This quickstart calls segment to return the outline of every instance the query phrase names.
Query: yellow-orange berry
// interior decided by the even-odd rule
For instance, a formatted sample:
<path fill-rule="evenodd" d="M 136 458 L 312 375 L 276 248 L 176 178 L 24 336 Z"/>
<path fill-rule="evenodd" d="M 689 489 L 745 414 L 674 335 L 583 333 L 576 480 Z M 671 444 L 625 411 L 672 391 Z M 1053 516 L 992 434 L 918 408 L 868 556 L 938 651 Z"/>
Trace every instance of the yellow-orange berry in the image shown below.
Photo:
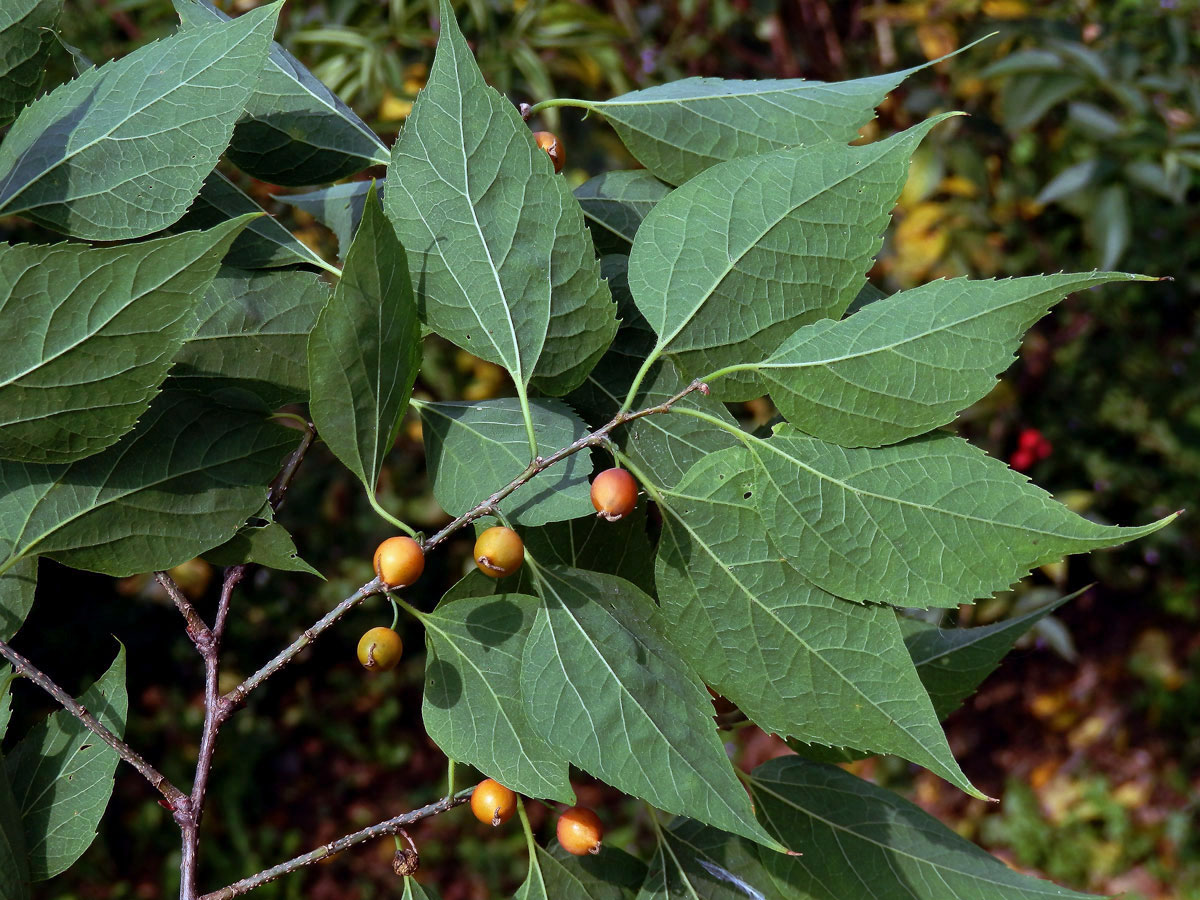
<path fill-rule="evenodd" d="M 588 807 L 576 806 L 565 811 L 560 817 L 557 824 L 557 837 L 561 845 L 568 853 L 579 856 L 599 853 L 604 831 L 603 826 L 596 814 Z"/>
<path fill-rule="evenodd" d="M 396 667 L 402 657 L 403 645 L 400 636 L 390 628 L 380 626 L 368 630 L 360 639 L 357 649 L 357 656 L 363 667 L 370 671 L 387 671 Z"/>
<path fill-rule="evenodd" d="M 374 556 L 374 566 L 376 573 L 388 588 L 402 588 L 413 584 L 422 574 L 425 561 L 422 549 L 416 541 L 406 536 L 396 536 L 383 541 L 376 550 Z"/>
<path fill-rule="evenodd" d="M 547 131 L 539 131 L 532 134 L 538 146 L 547 153 L 553 164 L 556 173 L 561 173 L 565 162 L 565 152 L 556 135 Z"/>
<path fill-rule="evenodd" d="M 517 809 L 517 795 L 511 790 L 492 779 L 486 779 L 478 784 L 472 793 L 470 803 L 473 814 L 482 823 L 497 826 L 509 820 Z"/>
<path fill-rule="evenodd" d="M 474 558 L 477 568 L 490 577 L 499 578 L 514 574 L 523 562 L 524 548 L 523 541 L 515 531 L 503 526 L 494 526 L 483 531 L 479 536 L 474 547 Z"/>
<path fill-rule="evenodd" d="M 591 491 L 591 500 L 599 516 L 611 522 L 617 521 L 634 510 L 636 506 L 638 489 L 636 481 L 627 470 L 620 468 L 610 468 L 598 474 L 592 482 Z"/>

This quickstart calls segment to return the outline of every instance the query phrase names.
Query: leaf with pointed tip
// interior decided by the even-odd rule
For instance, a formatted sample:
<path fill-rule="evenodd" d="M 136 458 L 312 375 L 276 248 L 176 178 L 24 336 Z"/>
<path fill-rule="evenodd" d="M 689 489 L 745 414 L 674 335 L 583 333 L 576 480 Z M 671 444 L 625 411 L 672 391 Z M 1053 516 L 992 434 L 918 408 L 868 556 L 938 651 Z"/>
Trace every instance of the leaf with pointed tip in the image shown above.
<path fill-rule="evenodd" d="M 247 525 L 242 528 L 228 541 L 204 553 L 204 558 L 212 564 L 225 567 L 251 563 L 283 571 L 301 572 L 314 575 L 324 580 L 324 576 L 301 558 L 289 532 L 282 526 L 274 521 L 263 524 Z"/>
<path fill-rule="evenodd" d="M 1092 897 L 1019 873 L 966 840 L 911 803 L 838 768 L 789 756 L 772 760 L 755 769 L 749 782 L 760 818 L 770 831 L 799 855 L 758 854 L 773 882 L 774 896 L 810 900 L 873 900 L 896 897 L 926 900 L 1085 900 Z"/>
<path fill-rule="evenodd" d="M 249 220 L 242 217 L 205 232 L 192 232 L 132 245 L 97 249 L 74 243 L 0 246 L 0 457 L 36 463 L 72 462 L 105 449 L 130 430 L 158 391 L 176 354 L 197 327 L 197 310 L 230 243 Z"/>
<path fill-rule="evenodd" d="M 579 206 L 511 102 L 486 84 L 455 21 L 450 3 L 442 2 L 438 48 L 430 75 L 392 152 L 392 179 L 384 205 L 408 251 L 424 320 L 437 333 L 479 357 L 505 367 L 522 388 L 534 380 L 541 391 L 561 396 L 577 386 L 611 341 L 616 329 L 615 310 L 599 270 Z"/>
<path fill-rule="evenodd" d="M 375 164 L 387 163 L 387 147 L 353 111 L 279 43 L 272 43 L 254 91 L 235 130 L 226 156 L 241 169 L 254 177 L 276 184 L 293 186 L 333 182 Z M 172 0 L 186 32 L 209 24 L 229 21 L 229 17 L 205 0 Z"/>
<path fill-rule="evenodd" d="M 570 786 L 567 765 L 529 725 L 520 689 L 520 664 L 526 636 L 540 605 L 536 598 L 514 593 L 441 602 L 433 612 L 420 616 L 426 631 L 427 656 L 425 689 L 422 713 L 427 734 L 450 758 L 473 766 L 518 793 L 573 804 L 576 798 Z"/>
<path fill-rule="evenodd" d="M 755 369 L 766 381 L 773 401 L 786 419 L 808 434 L 849 447 L 891 444 L 951 422 L 960 411 L 984 396 L 995 386 L 997 376 L 1011 364 L 1024 332 L 1068 293 L 1113 281 L 1152 280 L 1122 273 L 1089 273 L 978 281 L 962 278 L 935 281 L 876 302 L 842 321 L 823 320 L 800 328 Z"/>
<path fill-rule="evenodd" d="M 711 720 L 711 700 L 700 680 L 651 622 L 656 613 L 654 601 L 630 583 L 613 576 L 557 567 L 538 567 L 535 580 L 543 602 L 527 638 L 521 668 L 521 688 L 531 726 L 565 759 L 622 791 L 668 811 L 689 816 L 774 847 L 756 822 Z"/>
<path fill-rule="evenodd" d="M 46 61 L 54 41 L 53 32 L 62 10 L 62 0 L 7 0 L 0 12 L 0 129 L 11 122 L 25 105 L 34 98 L 42 83 Z"/>
<path fill-rule="evenodd" d="M 5 759 L 5 769 L 21 814 L 32 880 L 39 881 L 55 876 L 72 865 L 94 840 L 97 827 L 112 793 L 119 755 L 64 709 L 59 711 L 32 728 Z M 122 645 L 108 671 L 80 696 L 78 702 L 118 737 L 123 734 L 127 710 L 125 649 Z"/>
<path fill-rule="evenodd" d="M 368 195 L 361 225 L 348 252 L 344 272 L 309 336 L 308 351 L 310 414 L 320 436 L 344 465 L 359 478 L 368 492 L 374 491 L 383 463 L 398 434 L 420 365 L 420 329 L 403 245 L 372 195 Z"/>
<path fill-rule="evenodd" d="M 0 755 L 0 900 L 31 900 L 31 877 L 22 821 L 12 788 L 4 768 L 4 758 Z"/>
<path fill-rule="evenodd" d="M 607 172 L 592 178 L 574 190 L 574 194 L 581 206 L 597 250 L 602 254 L 613 253 L 628 254 L 639 226 L 651 209 L 673 189 L 644 169 Z"/>
<path fill-rule="evenodd" d="M 223 265 L 248 269 L 273 268 L 298 264 L 325 266 L 324 261 L 290 232 L 219 170 L 213 170 L 205 180 L 195 201 L 187 212 L 173 227 L 173 231 L 204 228 L 250 213 L 258 215 L 234 241 L 223 261 Z"/>
<path fill-rule="evenodd" d="M 528 529 L 522 534 L 526 550 L 538 563 L 592 570 L 621 577 L 633 583 L 648 594 L 653 594 L 653 551 L 646 531 L 647 521 L 646 502 L 640 502 L 636 508 L 617 522 L 608 522 L 599 516 L 590 516 Z"/>
<path fill-rule="evenodd" d="M 527 877 L 515 895 L 515 900 L 624 900 L 632 896 L 629 885 L 633 877 L 641 875 L 637 867 L 646 868 L 639 860 L 620 850 L 604 845 L 597 856 L 577 857 L 553 855 L 540 846 L 536 846 Z"/>
<path fill-rule="evenodd" d="M 449 515 L 459 516 L 486 499 L 492 492 L 521 475 L 529 464 L 529 445 L 520 404 L 514 397 L 477 402 L 414 403 L 421 419 L 427 459 L 435 498 Z M 522 525 L 538 525 L 593 514 L 590 496 L 591 459 L 586 449 L 543 471 L 496 505 L 509 517 Z M 534 431 L 543 454 L 565 447 L 587 434 L 587 425 L 562 401 L 540 399 L 529 402 Z"/>
<path fill-rule="evenodd" d="M 309 390 L 307 340 L 319 313 L 330 297 L 330 289 L 320 277 L 304 272 L 252 272 L 222 267 L 204 298 L 201 324 L 176 356 L 167 386 L 204 394 L 232 406 L 274 410 L 285 404 L 307 400 Z"/>
<path fill-rule="evenodd" d="M 956 436 L 936 434 L 877 449 L 847 449 L 812 438 L 785 424 L 768 440 L 751 444 L 758 466 L 756 498 L 760 512 L 783 553 L 807 578 L 839 598 L 912 607 L 952 607 L 1006 588 L 1037 566 L 1071 554 L 1117 545 L 1154 532 L 1175 519 L 1173 515 L 1141 527 L 1105 526 L 1078 516 L 1021 475 Z"/>
<path fill-rule="evenodd" d="M 943 629 L 917 619 L 903 617 L 899 620 L 907 648 L 928 691 L 939 719 L 945 719 L 992 672 L 1018 639 L 1042 619 L 1089 589 L 1085 588 L 1056 600 L 1026 614 L 985 626 Z"/>
<path fill-rule="evenodd" d="M 631 92 L 606 101 L 587 101 L 580 104 L 608 120 L 632 154 L 654 175 L 669 183 L 680 185 L 714 164 L 734 158 L 755 156 L 783 148 L 829 141 L 844 144 L 857 138 L 859 129 L 874 118 L 874 108 L 907 77 L 930 63 L 902 71 L 835 83 L 798 79 L 742 80 L 694 77 Z"/>
<path fill-rule="evenodd" d="M 178 220 L 189 207 L 226 146 L 265 60 L 282 2 L 277 2 L 252 11 L 231 22 L 189 29 L 134 50 L 124 57 L 87 71 L 35 101 L 21 113 L 0 147 L 0 211 L 6 214 L 22 213 L 45 227 L 83 239 L 113 241 L 135 238 L 157 232 Z"/>
<path fill-rule="evenodd" d="M 33 605 L 37 584 L 38 564 L 36 556 L 20 560 L 0 576 L 0 639 L 9 643 L 20 628 Z"/>
<path fill-rule="evenodd" d="M 260 415 L 221 407 L 184 392 L 164 392 L 155 400 L 133 431 L 103 452 L 73 464 L 43 465 L 0 461 L 0 574 L 10 569 L 20 558 L 38 553 L 74 567 L 119 576 L 171 568 L 229 540 L 266 499 L 267 486 L 295 441 L 294 433 L 264 420 Z"/>
<path fill-rule="evenodd" d="M 439 895 L 430 888 L 421 885 L 412 878 L 406 876 L 404 879 L 404 892 L 402 896 L 402 900 L 439 900 Z"/>
<path fill-rule="evenodd" d="M 658 832 L 659 840 L 645 880 L 636 900 L 797 900 L 776 891 L 761 861 L 757 846 L 744 839 L 706 826 L 687 818 L 676 818 L 668 827 Z"/>
<path fill-rule="evenodd" d="M 717 164 L 670 194 L 652 209 L 637 232 L 629 262 L 629 286 L 638 307 L 658 336 L 657 351 L 675 354 L 683 370 L 701 377 L 728 366 L 764 361 L 799 326 L 818 319 L 839 317 L 861 288 L 905 180 L 912 152 L 931 128 L 947 116 L 937 116 L 896 135 L 862 147 L 825 142 Z M 764 394 L 761 379 L 749 372 L 717 379 L 712 386 L 722 398 L 743 400 Z"/>
<path fill-rule="evenodd" d="M 271 195 L 277 199 L 308 213 L 335 233 L 339 245 L 339 255 L 344 259 L 360 223 L 367 194 L 373 183 L 369 181 L 356 181 L 343 184 L 338 184 L 303 194 Z M 375 185 L 380 198 L 385 197 L 385 182 L 377 181 Z"/>
<path fill-rule="evenodd" d="M 894 612 L 887 607 L 859 605 L 834 597 L 809 582 L 780 556 L 757 511 L 754 459 L 743 447 L 713 454 L 695 465 L 676 489 L 660 491 L 663 526 L 656 569 L 661 614 L 673 644 L 709 685 L 736 704 L 763 730 L 813 743 L 895 754 L 922 765 L 964 790 L 979 796 L 958 766 L 903 641 Z"/>

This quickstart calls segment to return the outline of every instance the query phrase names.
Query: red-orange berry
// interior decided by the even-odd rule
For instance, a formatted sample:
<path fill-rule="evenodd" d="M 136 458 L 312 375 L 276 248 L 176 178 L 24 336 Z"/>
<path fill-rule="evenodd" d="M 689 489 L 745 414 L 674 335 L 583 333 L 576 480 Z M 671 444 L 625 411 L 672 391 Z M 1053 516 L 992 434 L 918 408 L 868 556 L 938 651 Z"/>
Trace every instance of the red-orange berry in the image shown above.
<path fill-rule="evenodd" d="M 617 521 L 634 510 L 637 502 L 638 487 L 636 481 L 628 471 L 621 468 L 611 468 L 598 474 L 592 482 L 591 491 L 591 500 L 599 516 L 611 522 Z"/>
<path fill-rule="evenodd" d="M 587 807 L 575 806 L 565 811 L 560 817 L 557 824 L 557 837 L 561 845 L 568 853 L 579 856 L 599 853 L 604 831 L 603 826 L 597 815 Z"/>
<path fill-rule="evenodd" d="M 553 163 L 555 173 L 561 173 L 565 162 L 565 152 L 556 135 L 547 131 L 539 131 L 532 134 L 538 146 L 547 153 Z"/>
<path fill-rule="evenodd" d="M 512 790 L 489 778 L 479 783 L 472 793 L 470 803 L 473 814 L 482 823 L 497 826 L 509 820 L 517 809 L 517 796 Z"/>
<path fill-rule="evenodd" d="M 515 531 L 503 526 L 494 526 L 483 531 L 479 536 L 474 547 L 474 558 L 477 568 L 489 577 L 498 578 L 510 575 L 517 571 L 523 562 L 524 550 L 523 541 Z"/>
<path fill-rule="evenodd" d="M 389 671 L 397 666 L 402 656 L 403 646 L 400 636 L 393 629 L 381 626 L 370 629 L 361 638 L 357 647 L 357 655 L 360 662 L 368 671 Z"/>
<path fill-rule="evenodd" d="M 425 560 L 421 546 L 414 540 L 406 536 L 396 536 L 383 541 L 376 550 L 374 556 L 374 566 L 376 573 L 388 588 L 402 588 L 413 584 L 423 572 Z"/>

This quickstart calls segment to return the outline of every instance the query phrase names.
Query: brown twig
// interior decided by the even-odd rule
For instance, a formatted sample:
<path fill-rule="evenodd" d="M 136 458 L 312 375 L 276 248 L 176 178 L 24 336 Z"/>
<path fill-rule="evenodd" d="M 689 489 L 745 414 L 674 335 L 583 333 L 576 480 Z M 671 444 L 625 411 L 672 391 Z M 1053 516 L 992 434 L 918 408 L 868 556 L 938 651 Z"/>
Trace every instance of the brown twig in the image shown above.
<path fill-rule="evenodd" d="M 4 642 L 0 640 L 0 654 L 11 663 L 15 672 L 27 678 L 51 696 L 68 712 L 98 737 L 116 751 L 120 757 L 136 769 L 167 801 L 171 809 L 177 813 L 186 808 L 189 798 L 127 744 L 115 735 L 44 673 Z"/>
<path fill-rule="evenodd" d="M 164 589 L 185 619 L 187 634 L 202 654 L 205 647 L 211 644 L 213 637 L 211 630 L 168 572 L 164 571 L 155 571 L 154 576 L 159 585 Z"/>
<path fill-rule="evenodd" d="M 199 900 L 228 900 L 275 880 L 285 875 L 321 861 L 361 843 L 374 839 L 396 834 L 404 828 L 421 820 L 447 811 L 466 802 L 473 787 L 451 798 L 443 798 L 422 808 L 397 816 L 325 844 L 314 850 L 203 896 Z"/>

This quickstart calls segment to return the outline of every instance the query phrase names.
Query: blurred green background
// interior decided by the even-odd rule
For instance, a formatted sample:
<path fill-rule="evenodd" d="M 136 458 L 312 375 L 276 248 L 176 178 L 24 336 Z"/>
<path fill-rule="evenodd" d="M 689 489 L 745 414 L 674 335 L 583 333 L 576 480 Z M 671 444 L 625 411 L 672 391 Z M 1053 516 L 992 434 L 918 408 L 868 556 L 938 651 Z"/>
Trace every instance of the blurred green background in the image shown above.
<path fill-rule="evenodd" d="M 843 79 L 921 64 L 991 34 L 981 45 L 913 76 L 887 101 L 863 139 L 883 135 L 945 109 L 971 113 L 936 129 L 920 150 L 872 280 L 889 292 L 944 276 L 997 277 L 1113 266 L 1172 280 L 1088 292 L 1068 299 L 1029 335 L 1018 359 L 990 396 L 963 416 L 962 431 L 1079 510 L 1100 519 L 1137 524 L 1194 504 L 1200 484 L 1199 217 L 1194 211 L 1200 156 L 1200 7 L 1187 0 L 846 0 L 691 0 L 647 3 L 471 2 L 455 6 L 486 76 L 517 103 L 561 96 L 603 97 L 689 75 Z M 1072 887 L 1148 900 L 1200 898 L 1200 681 L 1198 530 L 1187 516 L 1148 541 L 1041 570 L 1014 591 L 951 617 L 962 625 L 990 622 L 1094 581 L 1099 585 L 1043 625 L 948 723 L 952 745 L 972 781 L 1002 803 L 987 807 L 896 760 L 867 760 L 856 771 L 909 795 L 1017 868 L 1044 873 Z M 343 833 L 429 801 L 445 790 L 445 760 L 420 729 L 423 636 L 405 622 L 408 655 L 396 671 L 366 678 L 353 657 L 358 634 L 391 618 L 384 601 L 374 597 L 259 692 L 222 732 L 202 838 L 202 884 L 208 891 Z M 173 608 L 144 578 L 117 582 L 42 563 L 38 600 L 16 646 L 73 691 L 105 669 L 119 638 L 129 648 L 130 740 L 178 783 L 188 785 L 202 716 L 201 669 Z M 236 596 L 226 648 L 227 689 L 370 576 L 370 551 L 388 532 L 345 471 L 319 447 L 308 457 L 280 515 L 303 553 L 329 580 L 256 571 Z M 389 140 L 402 125 L 431 62 L 436 30 L 428 0 L 289 0 L 279 38 Z M 55 898 L 157 898 L 177 892 L 177 831 L 144 782 L 124 767 L 99 839 L 76 868 L 36 889 Z M 524 875 L 524 845 L 515 823 L 491 833 L 460 809 L 415 830 L 426 878 L 449 900 L 507 896 Z M 103 62 L 170 32 L 176 21 L 168 0 L 67 0 L 60 38 L 88 58 Z M 388 839 L 258 890 L 255 897 L 368 898 L 398 894 Z M 418 391 L 438 399 L 482 399 L 511 391 L 501 371 L 431 339 Z M 425 491 L 423 449 L 415 424 L 402 433 L 380 492 L 382 504 L 420 529 L 445 521 Z M 554 109 L 540 124 L 561 134 L 573 183 L 633 162 L 603 123 Z M 632 847 L 647 828 L 643 809 L 581 776 L 580 799 L 600 807 L 615 845 Z M 432 557 L 414 601 L 430 607 L 470 562 L 461 543 Z M 231 174 L 306 241 L 332 253 L 332 238 L 315 223 L 270 199 L 279 189 Z M 219 576 L 197 560 L 176 575 L 209 611 Z M 778 743 L 746 728 L 736 736 L 738 760 L 748 767 L 781 750 Z M 13 735 L 50 708 L 31 686 L 18 683 Z M 0 222 L 6 240 L 54 239 L 13 218 Z M 51 58 L 48 88 L 74 75 L 66 45 Z M 770 406 L 750 402 L 734 411 L 750 425 L 770 420 Z M 530 812 L 545 837 L 548 810 L 534 803 Z M 221 3 L 232 14 L 256 3 Z"/>

